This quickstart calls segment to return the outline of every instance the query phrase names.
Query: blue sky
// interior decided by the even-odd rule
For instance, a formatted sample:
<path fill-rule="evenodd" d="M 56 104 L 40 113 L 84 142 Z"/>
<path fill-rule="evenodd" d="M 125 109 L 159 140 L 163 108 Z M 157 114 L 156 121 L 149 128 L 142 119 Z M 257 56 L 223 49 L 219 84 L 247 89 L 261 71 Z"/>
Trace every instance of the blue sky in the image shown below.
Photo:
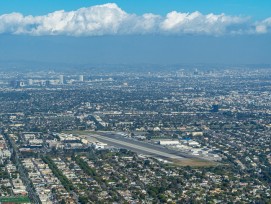
<path fill-rule="evenodd" d="M 150 63 L 154 64 L 199 63 L 246 64 L 271 64 L 271 0 L 116 0 L 111 2 L 100 0 L 0 0 L 0 61 L 12 60 L 40 61 L 51 63 L 60 63 L 65 62 L 77 64 L 84 63 L 110 64 L 125 63 Z"/>
<path fill-rule="evenodd" d="M 135 13 L 139 15 L 145 13 L 149 13 L 149 12 L 162 15 L 174 10 L 182 12 L 190 12 L 199 11 L 204 14 L 211 13 L 225 13 L 229 15 L 237 15 L 250 16 L 256 19 L 263 19 L 271 16 L 271 0 L 117 0 L 113 1 L 95 0 L 0 0 L 0 14 L 3 14 L 13 12 L 20 12 L 26 15 L 43 15 L 56 10 L 61 10 L 63 9 L 68 11 L 77 9 L 83 7 L 87 7 L 99 4 L 109 3 L 115 3 L 124 10 L 130 13 Z"/>
<path fill-rule="evenodd" d="M 262 35 L 256 36 L 252 35 L 238 36 L 224 36 L 220 37 L 204 36 L 153 36 L 149 35 L 139 36 L 105 36 L 83 37 L 51 36 L 38 36 L 40 37 L 0 35 L 0 61 L 14 61 L 12 60 L 56 63 L 79 64 L 138 64 L 142 63 L 161 64 L 193 64 L 198 63 L 209 64 L 271 64 L 271 35 Z"/>
<path fill-rule="evenodd" d="M 167 1 L 157 0 L 116 1 L 112 3 L 101 1 L 84 1 L 80 0 L 70 1 L 59 0 L 53 1 L 35 0 L 17 0 L 11 1 L 1 0 L 0 3 L 1 12 L 0 17 L 0 34 L 18 34 L 39 36 L 44 35 L 90 36 L 113 35 L 155 34 L 164 35 L 186 35 L 188 34 L 222 36 L 223 35 L 264 34 L 271 33 L 271 29 L 270 2 L 262 0 L 259 4 L 254 0 L 240 0 L 236 1 L 230 0 L 225 1 L 219 0 L 171 0 Z"/>

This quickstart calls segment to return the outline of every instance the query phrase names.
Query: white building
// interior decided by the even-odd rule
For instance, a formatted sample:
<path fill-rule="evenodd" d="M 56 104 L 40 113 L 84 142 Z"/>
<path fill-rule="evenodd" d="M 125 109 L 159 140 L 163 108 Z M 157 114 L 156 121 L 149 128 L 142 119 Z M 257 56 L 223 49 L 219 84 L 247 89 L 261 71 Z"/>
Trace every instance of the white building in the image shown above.
<path fill-rule="evenodd" d="M 84 81 L 84 76 L 83 75 L 79 75 L 79 81 L 82 82 Z"/>
<path fill-rule="evenodd" d="M 107 144 L 99 142 L 94 142 L 96 143 L 93 143 L 94 148 L 97 149 L 104 149 L 105 147 L 106 145 L 107 147 Z"/>
<path fill-rule="evenodd" d="M 33 79 L 29 79 L 28 81 L 28 85 L 32 86 L 33 84 Z"/>
<path fill-rule="evenodd" d="M 179 141 L 177 140 L 160 140 L 159 143 L 161 145 L 178 145 L 179 143 Z"/>
<path fill-rule="evenodd" d="M 203 136 L 203 132 L 192 132 L 192 136 Z"/>
<path fill-rule="evenodd" d="M 64 75 L 60 75 L 59 78 L 59 82 L 60 84 L 64 84 Z"/>

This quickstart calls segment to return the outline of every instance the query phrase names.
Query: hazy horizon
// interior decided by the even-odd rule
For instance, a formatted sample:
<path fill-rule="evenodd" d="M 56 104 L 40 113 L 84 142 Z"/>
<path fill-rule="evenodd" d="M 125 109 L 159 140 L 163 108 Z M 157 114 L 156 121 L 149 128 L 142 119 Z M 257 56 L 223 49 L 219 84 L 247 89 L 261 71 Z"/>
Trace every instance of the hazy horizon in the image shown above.
<path fill-rule="evenodd" d="M 13 61 L 45 62 L 49 64 L 62 63 L 69 63 L 78 65 L 87 64 L 159 64 L 163 65 L 168 64 L 264 64 L 271 64 L 271 60 L 270 56 L 271 50 L 271 34 L 266 35 L 252 36 L 248 35 L 242 36 L 226 36 L 220 37 L 191 35 L 179 36 L 140 35 L 134 35 L 87 37 L 49 36 L 19 36 L 6 34 L 0 36 L 0 62 Z"/>

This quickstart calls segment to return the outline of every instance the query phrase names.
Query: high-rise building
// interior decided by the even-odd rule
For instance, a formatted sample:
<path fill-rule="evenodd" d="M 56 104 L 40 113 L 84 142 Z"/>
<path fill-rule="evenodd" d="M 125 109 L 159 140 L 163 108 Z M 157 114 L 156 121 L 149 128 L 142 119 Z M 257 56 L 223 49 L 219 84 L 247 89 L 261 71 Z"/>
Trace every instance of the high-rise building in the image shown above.
<path fill-rule="evenodd" d="M 183 77 L 184 75 L 184 71 L 185 70 L 181 69 L 177 71 L 176 74 L 177 77 Z"/>
<path fill-rule="evenodd" d="M 28 85 L 32 86 L 33 84 L 33 79 L 29 79 L 28 81 Z"/>
<path fill-rule="evenodd" d="M 50 81 L 48 80 L 45 81 L 45 86 L 50 86 Z"/>
<path fill-rule="evenodd" d="M 219 112 L 219 105 L 215 104 L 213 105 L 212 106 L 211 112 Z"/>
<path fill-rule="evenodd" d="M 196 68 L 193 73 L 195 75 L 199 75 L 199 72 L 197 68 Z"/>
<path fill-rule="evenodd" d="M 64 75 L 60 75 L 59 78 L 59 82 L 60 84 L 64 84 Z"/>
<path fill-rule="evenodd" d="M 12 80 L 14 81 L 11 81 L 10 85 L 14 88 L 20 88 L 20 81 L 16 80 Z"/>
<path fill-rule="evenodd" d="M 84 76 L 83 75 L 79 75 L 79 81 L 82 82 L 84 81 Z"/>

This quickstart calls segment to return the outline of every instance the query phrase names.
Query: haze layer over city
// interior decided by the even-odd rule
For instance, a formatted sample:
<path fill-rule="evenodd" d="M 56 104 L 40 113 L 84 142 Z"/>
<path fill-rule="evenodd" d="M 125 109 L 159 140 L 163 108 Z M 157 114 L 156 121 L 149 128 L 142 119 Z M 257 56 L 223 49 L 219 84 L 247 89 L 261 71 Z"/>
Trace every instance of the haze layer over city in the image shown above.
<path fill-rule="evenodd" d="M 0 203 L 71 204 L 112 203 L 116 204 L 201 203 L 247 203 L 264 204 L 271 202 L 271 43 L 271 1 L 215 0 L 129 1 L 117 0 L 113 2 L 84 0 L 70 1 L 1 0 L 0 8 Z"/>

